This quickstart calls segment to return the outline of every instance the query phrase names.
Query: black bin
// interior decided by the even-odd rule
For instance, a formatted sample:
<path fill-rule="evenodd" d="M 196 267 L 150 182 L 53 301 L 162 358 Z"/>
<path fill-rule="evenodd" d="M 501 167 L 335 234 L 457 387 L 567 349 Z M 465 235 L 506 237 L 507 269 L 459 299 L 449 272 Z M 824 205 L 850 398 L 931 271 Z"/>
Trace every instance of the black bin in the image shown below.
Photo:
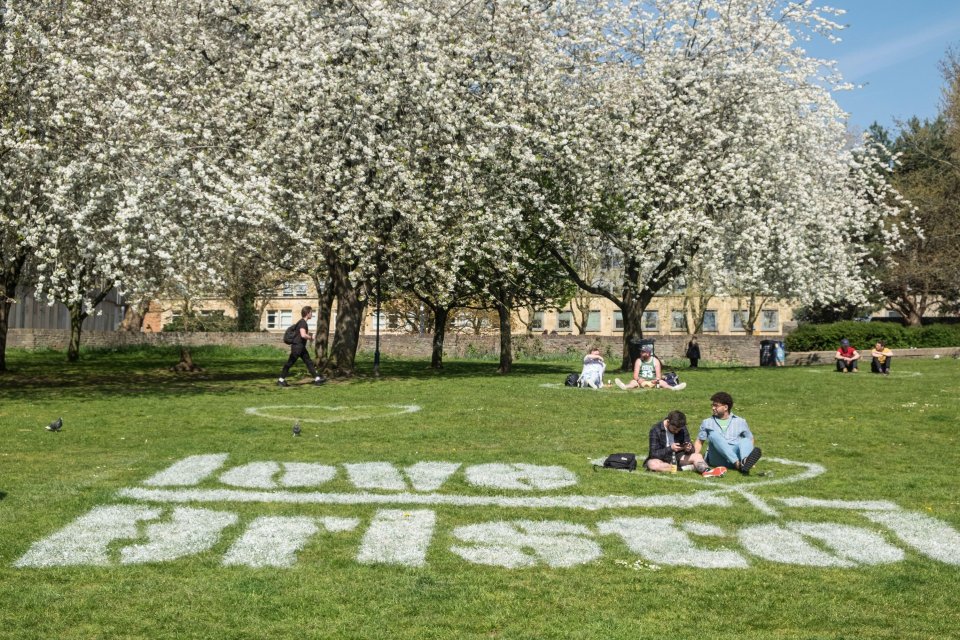
<path fill-rule="evenodd" d="M 772 340 L 762 340 L 760 343 L 760 351 L 759 356 L 760 362 L 760 366 L 776 367 L 776 354 L 775 350 L 776 342 Z"/>
<path fill-rule="evenodd" d="M 640 356 L 641 351 L 644 346 L 649 346 L 652 355 L 655 355 L 655 339 L 637 338 L 629 340 L 629 347 L 630 365 L 632 366 Z"/>

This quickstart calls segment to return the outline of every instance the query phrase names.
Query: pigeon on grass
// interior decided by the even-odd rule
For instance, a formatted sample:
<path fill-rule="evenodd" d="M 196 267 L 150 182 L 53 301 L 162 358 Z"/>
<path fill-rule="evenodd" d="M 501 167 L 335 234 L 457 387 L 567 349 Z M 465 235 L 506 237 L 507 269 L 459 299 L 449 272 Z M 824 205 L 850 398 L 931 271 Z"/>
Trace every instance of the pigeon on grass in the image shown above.
<path fill-rule="evenodd" d="M 292 428 L 292 432 L 294 437 L 297 437 L 301 435 L 301 427 L 298 419 L 293 426 Z"/>
<path fill-rule="evenodd" d="M 57 420 L 51 423 L 44 428 L 51 432 L 60 432 L 62 428 L 63 422 L 62 417 L 59 417 Z"/>

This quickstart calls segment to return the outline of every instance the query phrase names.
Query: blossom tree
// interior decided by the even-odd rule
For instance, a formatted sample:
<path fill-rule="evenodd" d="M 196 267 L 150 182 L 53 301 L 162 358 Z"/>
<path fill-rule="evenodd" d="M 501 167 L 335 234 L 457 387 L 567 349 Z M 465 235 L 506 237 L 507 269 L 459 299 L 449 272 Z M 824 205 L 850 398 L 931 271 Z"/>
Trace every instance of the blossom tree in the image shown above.
<path fill-rule="evenodd" d="M 867 252 L 863 239 L 881 232 L 891 244 L 897 242 L 897 225 L 885 223 L 898 213 L 885 196 L 884 167 L 873 154 L 855 155 L 846 145 L 845 115 L 828 92 L 839 82 L 830 62 L 807 57 L 801 42 L 816 35 L 833 36 L 832 10 L 815 8 L 812 2 L 783 3 L 773 0 L 706 0 L 694 3 L 660 0 L 610 8 L 603 41 L 584 60 L 583 87 L 595 99 L 578 101 L 578 156 L 570 158 L 566 181 L 556 197 L 570 203 L 551 222 L 553 229 L 578 228 L 580 234 L 614 248 L 623 256 L 621 282 L 615 287 L 597 286 L 577 273 L 569 245 L 558 241 L 553 252 L 581 288 L 612 300 L 624 313 L 623 366 L 629 369 L 628 344 L 642 336 L 641 314 L 658 291 L 686 271 L 694 258 L 722 283 L 734 271 L 743 289 L 806 300 L 860 299 L 870 283 L 857 264 Z"/>
<path fill-rule="evenodd" d="M 53 116 L 53 104 L 39 97 L 54 64 L 47 48 L 49 40 L 47 34 L 57 19 L 51 2 L 12 6 L 4 3 L 0 12 L 0 114 L 0 372 L 7 370 L 5 356 L 10 307 L 15 301 L 17 290 L 24 275 L 28 257 L 43 246 L 50 226 L 55 222 L 53 216 L 46 204 L 44 177 L 55 154 L 47 143 L 45 123 Z"/>

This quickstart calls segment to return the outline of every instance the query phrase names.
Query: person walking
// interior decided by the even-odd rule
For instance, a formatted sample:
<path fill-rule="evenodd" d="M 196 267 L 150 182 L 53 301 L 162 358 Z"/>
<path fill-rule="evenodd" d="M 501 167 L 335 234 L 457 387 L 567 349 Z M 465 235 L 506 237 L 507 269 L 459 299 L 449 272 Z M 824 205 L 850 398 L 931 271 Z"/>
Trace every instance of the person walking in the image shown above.
<path fill-rule="evenodd" d="M 313 335 L 309 333 L 308 322 L 312 317 L 313 313 L 312 307 L 306 306 L 301 309 L 301 318 L 293 327 L 295 331 L 289 357 L 276 384 L 281 387 L 290 387 L 286 379 L 290 369 L 298 359 L 302 359 L 308 370 L 314 378 L 313 384 L 317 386 L 324 384 L 327 380 L 318 373 L 307 349 L 307 342 L 313 339 Z"/>

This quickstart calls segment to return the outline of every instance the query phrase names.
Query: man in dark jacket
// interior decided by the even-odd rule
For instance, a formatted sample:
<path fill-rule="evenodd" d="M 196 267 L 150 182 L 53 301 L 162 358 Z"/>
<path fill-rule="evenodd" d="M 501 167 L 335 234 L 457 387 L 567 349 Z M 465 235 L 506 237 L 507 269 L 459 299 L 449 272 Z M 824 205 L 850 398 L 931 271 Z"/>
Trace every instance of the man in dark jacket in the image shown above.
<path fill-rule="evenodd" d="M 685 354 L 690 362 L 690 368 L 697 368 L 701 355 L 700 348 L 696 336 L 692 336 L 689 342 L 688 342 Z"/>
<path fill-rule="evenodd" d="M 646 469 L 655 472 L 674 472 L 685 466 L 692 465 L 695 471 L 706 477 L 722 477 L 726 471 L 724 467 L 709 468 L 700 454 L 695 451 L 686 424 L 686 416 L 682 411 L 674 410 L 669 413 L 666 418 L 652 426 L 649 433 L 649 453 L 643 464 Z"/>
<path fill-rule="evenodd" d="M 296 330 L 289 357 L 276 384 L 281 387 L 290 387 L 286 379 L 290 369 L 298 359 L 302 359 L 310 373 L 314 378 L 313 384 L 319 386 L 327 380 L 318 374 L 316 369 L 307 349 L 307 344 L 313 337 L 308 328 L 308 322 L 312 317 L 313 309 L 309 306 L 304 306 L 301 311 L 301 319 L 295 326 Z"/>

